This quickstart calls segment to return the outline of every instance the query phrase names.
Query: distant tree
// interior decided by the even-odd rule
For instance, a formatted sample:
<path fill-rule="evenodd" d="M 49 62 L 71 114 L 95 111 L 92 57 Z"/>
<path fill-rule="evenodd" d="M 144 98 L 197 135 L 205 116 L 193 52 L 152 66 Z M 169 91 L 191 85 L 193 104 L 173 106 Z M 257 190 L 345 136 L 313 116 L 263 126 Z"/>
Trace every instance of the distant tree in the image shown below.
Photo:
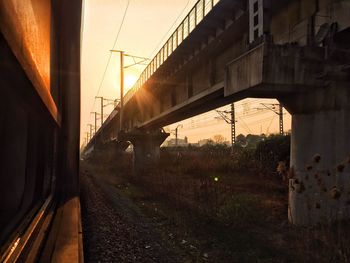
<path fill-rule="evenodd" d="M 256 159 L 260 161 L 264 166 L 264 167 L 269 169 L 274 172 L 278 166 L 280 162 L 284 162 L 288 169 L 290 157 L 290 135 L 280 136 L 282 135 L 269 135 L 265 140 L 260 142 L 257 147 L 255 151 L 255 155 Z"/>
<path fill-rule="evenodd" d="M 219 134 L 218 135 L 214 135 L 213 138 L 213 140 L 215 144 L 224 144 L 224 143 L 226 140 L 227 139 L 223 136 Z"/>
<path fill-rule="evenodd" d="M 236 138 L 236 143 L 241 146 L 246 146 L 247 142 L 246 138 L 243 134 L 239 134 Z"/>
<path fill-rule="evenodd" d="M 208 145 L 213 145 L 214 143 L 215 142 L 211 139 L 208 139 L 206 143 Z"/>
<path fill-rule="evenodd" d="M 255 149 L 257 146 L 259 142 L 263 140 L 263 137 L 259 135 L 255 135 L 249 134 L 246 136 L 247 146 L 248 147 L 252 149 Z"/>

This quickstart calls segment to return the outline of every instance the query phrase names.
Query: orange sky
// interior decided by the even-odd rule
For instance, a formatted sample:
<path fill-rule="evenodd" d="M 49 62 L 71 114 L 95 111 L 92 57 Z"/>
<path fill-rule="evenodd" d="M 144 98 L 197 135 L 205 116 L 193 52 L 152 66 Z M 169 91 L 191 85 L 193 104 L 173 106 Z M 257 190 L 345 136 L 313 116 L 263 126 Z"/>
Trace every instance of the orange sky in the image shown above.
<path fill-rule="evenodd" d="M 82 97 L 81 120 L 81 137 L 83 142 L 88 123 L 93 123 L 93 116 L 90 111 L 99 111 L 99 102 L 94 103 L 109 56 L 109 50 L 113 48 L 113 44 L 119 28 L 127 4 L 127 0 L 85 0 L 82 46 Z M 193 6 L 198 0 L 175 0 L 171 1 L 157 0 L 131 0 L 115 49 L 124 50 L 129 54 L 152 58 L 160 48 L 159 43 L 180 14 L 182 10 L 186 10 L 180 17 L 173 29 L 178 25 Z M 237 125 L 237 134 L 268 132 L 271 133 L 278 132 L 278 116 L 272 112 L 256 113 L 260 100 L 252 99 L 237 103 L 238 120 Z M 230 138 L 230 126 L 223 121 L 218 120 L 215 111 L 191 119 L 180 122 L 183 126 L 179 131 L 180 138 L 187 136 L 192 143 L 204 138 L 209 138 L 216 134 L 221 134 L 228 139 Z M 98 95 L 112 99 L 119 98 L 119 67 L 118 54 L 113 54 L 105 78 Z M 132 82 L 136 80 L 143 69 L 143 66 L 129 68 L 126 72 L 126 86 L 130 88 Z M 290 130 L 290 115 L 285 114 L 285 130 Z M 172 29 L 160 44 L 163 44 L 171 34 Z M 174 124 L 167 129 L 171 130 L 179 124 Z M 246 112 L 250 106 L 250 115 Z M 126 59 L 126 64 L 133 62 Z M 109 107 L 106 112 L 113 109 Z"/>

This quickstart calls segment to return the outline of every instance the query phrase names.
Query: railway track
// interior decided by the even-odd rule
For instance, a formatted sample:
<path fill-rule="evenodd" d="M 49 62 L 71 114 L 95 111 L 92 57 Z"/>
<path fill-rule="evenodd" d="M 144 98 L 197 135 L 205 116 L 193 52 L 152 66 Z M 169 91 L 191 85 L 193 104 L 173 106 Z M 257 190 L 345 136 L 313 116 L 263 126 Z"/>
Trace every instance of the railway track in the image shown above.
<path fill-rule="evenodd" d="M 81 190 L 83 233 L 84 240 L 85 262 L 158 262 L 160 263 L 165 262 L 169 263 L 173 262 L 177 262 L 176 257 L 168 244 L 162 240 L 161 236 L 155 231 L 153 226 L 137 208 L 127 199 L 121 196 L 116 190 L 114 186 L 105 182 L 97 176 L 85 172 L 81 174 Z"/>

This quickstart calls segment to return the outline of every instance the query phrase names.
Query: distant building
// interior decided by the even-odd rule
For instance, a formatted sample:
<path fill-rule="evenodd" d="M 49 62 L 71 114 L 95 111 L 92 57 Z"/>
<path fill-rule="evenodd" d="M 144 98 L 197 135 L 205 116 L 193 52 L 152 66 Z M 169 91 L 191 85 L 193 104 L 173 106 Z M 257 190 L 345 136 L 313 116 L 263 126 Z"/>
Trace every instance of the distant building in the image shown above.
<path fill-rule="evenodd" d="M 230 142 L 225 140 L 225 141 L 219 143 L 215 143 L 212 139 L 201 139 L 203 140 L 199 140 L 197 144 L 198 144 L 199 147 L 201 147 L 208 144 L 211 145 L 223 145 L 230 146 L 231 144 Z"/>
<path fill-rule="evenodd" d="M 183 138 L 185 139 L 177 139 L 177 146 L 176 143 L 176 139 L 174 138 L 168 140 L 165 145 L 167 147 L 177 147 L 175 146 L 182 147 L 187 147 L 189 145 L 187 137 Z"/>
<path fill-rule="evenodd" d="M 203 140 L 199 140 L 198 143 L 198 144 L 200 147 L 205 145 L 208 144 L 213 144 L 213 141 L 210 139 L 201 139 Z"/>
<path fill-rule="evenodd" d="M 221 144 L 228 146 L 231 146 L 231 142 L 229 141 L 225 141 Z"/>

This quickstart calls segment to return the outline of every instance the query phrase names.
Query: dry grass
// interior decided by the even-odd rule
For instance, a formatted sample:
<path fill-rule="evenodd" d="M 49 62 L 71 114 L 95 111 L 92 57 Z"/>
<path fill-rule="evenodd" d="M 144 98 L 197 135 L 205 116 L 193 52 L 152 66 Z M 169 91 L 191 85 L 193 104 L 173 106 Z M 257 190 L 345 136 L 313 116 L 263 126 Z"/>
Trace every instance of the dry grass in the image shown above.
<path fill-rule="evenodd" d="M 277 176 L 262 169 L 259 163 L 255 161 L 250 153 L 244 153 L 231 156 L 220 151 L 189 152 L 183 151 L 180 154 L 166 151 L 161 153 L 161 161 L 159 166 L 147 175 L 140 176 L 132 175 L 131 170 L 131 156 L 127 154 L 117 161 L 112 163 L 105 158 L 90 161 L 96 171 L 102 174 L 122 192 L 140 206 L 147 215 L 153 219 L 166 238 L 170 239 L 178 250 L 182 253 L 184 262 L 323 262 L 349 262 L 349 238 L 350 228 L 348 224 L 342 223 L 331 226 L 320 226 L 312 228 L 296 228 L 287 223 L 287 190 L 285 184 Z"/>

